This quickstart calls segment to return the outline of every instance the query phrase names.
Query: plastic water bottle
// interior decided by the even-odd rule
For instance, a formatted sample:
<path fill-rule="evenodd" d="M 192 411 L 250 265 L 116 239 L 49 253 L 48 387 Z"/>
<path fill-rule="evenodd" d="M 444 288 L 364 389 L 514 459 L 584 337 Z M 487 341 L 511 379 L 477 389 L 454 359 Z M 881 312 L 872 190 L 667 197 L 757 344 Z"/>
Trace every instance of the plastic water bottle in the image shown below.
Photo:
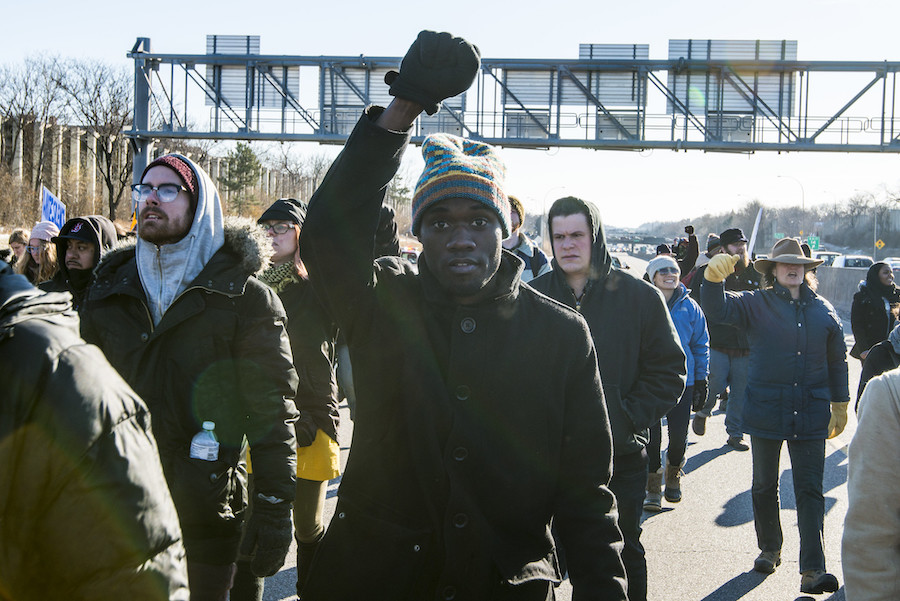
<path fill-rule="evenodd" d="M 207 461 L 214 461 L 218 459 L 219 446 L 214 431 L 215 423 L 211 421 L 204 421 L 202 425 L 203 429 L 194 436 L 191 443 L 190 452 L 190 457 Z"/>

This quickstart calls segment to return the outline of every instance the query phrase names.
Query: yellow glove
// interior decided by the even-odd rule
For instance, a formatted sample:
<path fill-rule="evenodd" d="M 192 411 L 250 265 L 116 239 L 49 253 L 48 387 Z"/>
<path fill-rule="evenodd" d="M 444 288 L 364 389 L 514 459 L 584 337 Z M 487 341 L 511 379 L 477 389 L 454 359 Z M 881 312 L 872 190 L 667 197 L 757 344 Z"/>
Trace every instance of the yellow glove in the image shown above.
<path fill-rule="evenodd" d="M 740 259 L 739 255 L 718 254 L 712 257 L 704 272 L 704 278 L 710 282 L 717 283 L 724 281 L 734 271 L 734 267 Z"/>
<path fill-rule="evenodd" d="M 849 403 L 849 402 L 833 402 L 830 404 L 831 408 L 831 416 L 828 427 L 828 434 L 827 438 L 831 439 L 841 434 L 846 426 L 848 420 L 848 416 L 847 412 Z"/>

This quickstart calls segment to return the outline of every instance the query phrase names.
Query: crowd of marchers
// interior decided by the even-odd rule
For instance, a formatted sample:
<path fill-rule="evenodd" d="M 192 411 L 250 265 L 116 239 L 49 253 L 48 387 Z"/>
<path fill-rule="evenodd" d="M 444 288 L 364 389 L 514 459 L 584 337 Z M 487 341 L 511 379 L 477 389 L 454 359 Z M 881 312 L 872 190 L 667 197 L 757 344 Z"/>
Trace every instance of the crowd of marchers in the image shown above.
<path fill-rule="evenodd" d="M 801 593 L 836 592 L 839 580 L 825 569 L 823 480 L 826 439 L 839 435 L 847 424 L 848 369 L 841 321 L 831 304 L 815 292 L 819 264 L 796 239 L 779 240 L 765 259 L 750 261 L 745 233 L 737 227 L 709 236 L 703 253 L 690 226 L 684 251 L 660 248 L 641 279 L 613 265 L 598 206 L 573 196 L 557 199 L 547 213 L 552 259 L 521 232 L 525 208 L 508 190 L 500 151 L 476 140 L 434 133 L 421 146 L 425 165 L 412 197 L 412 230 L 423 246 L 416 266 L 400 256 L 392 214 L 381 201 L 408 145 L 413 122 L 471 86 L 481 61 L 477 46 L 449 34 L 422 31 L 386 82 L 393 99 L 387 107 L 368 106 L 310 203 L 278 198 L 255 221 L 226 218 L 215 185 L 202 168 L 187 157 L 169 153 L 150 162 L 131 189 L 136 208 L 136 232 L 121 231 L 100 215 L 76 217 L 59 226 L 47 221 L 11 233 L 8 263 L 0 263 L 0 375 L 6 398 L 0 413 L 0 599 L 125 599 L 262 600 L 265 578 L 280 571 L 292 540 L 297 541 L 297 596 L 304 601 L 423 600 L 548 601 L 563 578 L 569 578 L 578 599 L 646 601 L 648 574 L 640 527 L 642 513 L 680 502 L 689 428 L 700 437 L 718 400 L 724 408 L 728 450 L 751 452 L 753 513 L 759 552 L 752 569 L 771 574 L 783 561 L 779 493 L 781 449 L 787 444 L 797 502 Z M 870 366 L 850 455 L 850 505 L 842 551 L 848 601 L 897 598 L 900 568 L 898 495 L 872 495 L 868 485 L 891 487 L 900 420 L 900 330 L 896 326 L 900 298 L 891 276 L 874 267 L 854 303 L 855 356 Z M 352 392 L 354 433 L 332 521 L 323 521 L 327 484 L 341 474 L 337 373 L 347 374 L 339 389 Z"/>

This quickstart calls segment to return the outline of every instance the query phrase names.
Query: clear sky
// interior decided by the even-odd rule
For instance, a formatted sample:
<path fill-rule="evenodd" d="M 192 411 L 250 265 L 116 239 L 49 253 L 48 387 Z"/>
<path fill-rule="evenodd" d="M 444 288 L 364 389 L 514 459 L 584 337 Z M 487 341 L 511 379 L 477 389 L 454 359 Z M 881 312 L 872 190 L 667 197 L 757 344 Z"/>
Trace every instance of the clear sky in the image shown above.
<path fill-rule="evenodd" d="M 641 3 L 555 0 L 548 2 L 503 2 L 478 0 L 369 2 L 354 0 L 302 2 L 269 1 L 237 2 L 230 0 L 144 3 L 104 0 L 83 2 L 39 1 L 8 3 L 0 31 L 0 62 L 12 63 L 39 52 L 100 59 L 131 66 L 125 55 L 137 37 L 150 37 L 155 53 L 204 53 L 206 34 L 260 35 L 263 54 L 402 56 L 420 29 L 447 30 L 475 42 L 487 58 L 577 58 L 579 43 L 649 43 L 651 58 L 666 58 L 669 38 L 797 40 L 799 60 L 900 60 L 896 34 L 900 5 L 896 0 L 759 0 L 748 2 L 645 0 Z M 728 210 L 755 198 L 772 206 L 799 205 L 802 196 L 807 206 L 840 201 L 860 191 L 883 195 L 889 190 L 900 192 L 900 154 L 805 153 L 740 155 L 656 150 L 641 152 L 558 149 L 548 151 L 503 149 L 508 169 L 507 189 L 521 198 L 530 212 L 537 212 L 561 195 L 575 195 L 597 203 L 607 224 L 632 227 L 647 221 L 681 219 Z M 417 148 L 408 149 L 411 174 L 420 164 Z"/>

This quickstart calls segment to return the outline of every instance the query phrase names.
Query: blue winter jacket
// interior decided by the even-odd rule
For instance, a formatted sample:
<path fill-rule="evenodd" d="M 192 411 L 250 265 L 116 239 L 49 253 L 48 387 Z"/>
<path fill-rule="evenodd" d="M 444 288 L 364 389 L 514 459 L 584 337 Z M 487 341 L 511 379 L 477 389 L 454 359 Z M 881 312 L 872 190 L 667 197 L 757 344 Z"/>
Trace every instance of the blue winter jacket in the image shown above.
<path fill-rule="evenodd" d="M 692 386 L 694 381 L 707 379 L 709 371 L 709 339 L 706 318 L 699 305 L 689 295 L 689 290 L 681 283 L 667 303 L 673 323 L 677 331 L 681 345 L 686 357 L 687 375 L 687 386 Z"/>
<path fill-rule="evenodd" d="M 733 323 L 747 328 L 750 342 L 750 361 L 743 417 L 744 433 L 764 438 L 786 440 L 805 440 L 826 439 L 830 414 L 830 402 L 849 402 L 848 372 L 845 345 L 841 322 L 832 305 L 803 283 L 799 300 L 793 300 L 788 290 L 776 283 L 774 287 L 756 291 L 739 293 L 725 292 L 721 283 L 704 282 L 701 290 L 703 307 L 710 321 Z"/>

